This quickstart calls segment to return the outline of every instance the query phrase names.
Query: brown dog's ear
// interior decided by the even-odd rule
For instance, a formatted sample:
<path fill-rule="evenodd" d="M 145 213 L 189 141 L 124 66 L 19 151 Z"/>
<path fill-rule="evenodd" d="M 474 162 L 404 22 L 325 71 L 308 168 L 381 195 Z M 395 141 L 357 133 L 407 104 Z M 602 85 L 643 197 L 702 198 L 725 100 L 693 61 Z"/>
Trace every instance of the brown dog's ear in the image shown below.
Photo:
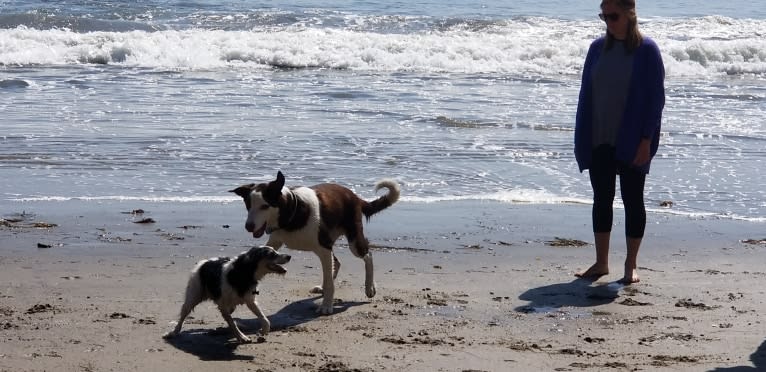
<path fill-rule="evenodd" d="M 262 193 L 263 198 L 269 205 L 273 207 L 277 207 L 279 200 L 282 195 L 282 191 L 281 191 L 285 184 L 285 178 L 280 170 L 278 172 L 276 180 L 272 181 L 268 183 L 265 189 Z"/>
<path fill-rule="evenodd" d="M 255 184 L 251 183 L 252 184 L 244 185 L 240 186 L 232 190 L 228 191 L 236 194 L 244 199 L 246 199 L 255 187 Z"/>

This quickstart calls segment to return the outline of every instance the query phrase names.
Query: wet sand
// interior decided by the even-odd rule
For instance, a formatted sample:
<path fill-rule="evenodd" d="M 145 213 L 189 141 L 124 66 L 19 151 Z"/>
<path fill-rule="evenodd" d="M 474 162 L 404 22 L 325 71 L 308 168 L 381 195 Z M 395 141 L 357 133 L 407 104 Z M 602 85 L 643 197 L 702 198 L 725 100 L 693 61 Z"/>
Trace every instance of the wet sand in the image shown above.
<path fill-rule="evenodd" d="M 335 314 L 318 317 L 313 311 L 319 299 L 308 292 L 320 279 L 319 261 L 312 254 L 284 249 L 293 256 L 286 277 L 269 277 L 260 286 L 259 302 L 273 324 L 264 342 L 238 345 L 212 302 L 198 306 L 179 337 L 169 341 L 160 338 L 175 322 L 189 269 L 201 258 L 235 254 L 261 241 L 250 238 L 242 227 L 244 215 L 242 204 L 122 203 L 69 202 L 3 205 L 0 226 L 0 371 L 246 370 L 261 371 L 421 371 L 597 370 L 751 371 L 766 369 L 766 325 L 761 314 L 766 310 L 766 268 L 766 230 L 758 223 L 651 214 L 639 261 L 641 282 L 627 287 L 618 284 L 625 252 L 619 217 L 614 231 L 610 274 L 595 282 L 575 278 L 573 273 L 588 267 L 594 258 L 588 205 L 516 205 L 464 201 L 432 204 L 400 203 L 372 219 L 365 227 L 374 249 L 378 295 L 370 300 L 364 296 L 362 261 L 352 256 L 342 240 L 337 247 L 342 266 L 337 284 Z M 234 313 L 245 333 L 257 337 L 258 321 L 243 306 Z M 585 241 L 584 247 L 567 244 Z"/>

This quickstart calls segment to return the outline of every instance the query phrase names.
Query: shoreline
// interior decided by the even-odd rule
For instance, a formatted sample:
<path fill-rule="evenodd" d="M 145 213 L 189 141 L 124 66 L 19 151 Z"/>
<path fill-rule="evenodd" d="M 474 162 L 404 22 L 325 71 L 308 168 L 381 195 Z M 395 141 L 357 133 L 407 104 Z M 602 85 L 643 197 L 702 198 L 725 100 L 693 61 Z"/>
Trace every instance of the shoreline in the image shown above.
<path fill-rule="evenodd" d="M 364 296 L 362 263 L 349 252 L 342 239 L 337 246 L 342 266 L 336 285 L 336 313 L 318 318 L 313 311 L 317 298 L 307 292 L 320 280 L 319 262 L 313 254 L 284 249 L 293 256 L 286 277 L 267 277 L 260 287 L 259 303 L 272 322 L 272 330 L 263 343 L 237 345 L 212 303 L 200 304 L 178 338 L 168 343 L 160 337 L 176 319 L 188 273 L 199 258 L 236 254 L 256 243 L 243 229 L 244 209 L 240 203 L 214 205 L 111 203 L 58 209 L 48 205 L 26 209 L 31 221 L 57 224 L 52 228 L 0 226 L 0 284 L 0 334 L 5 340 L 0 356 L 0 371 L 85 370 L 241 370 L 332 371 L 437 370 L 441 371 L 568 370 L 680 370 L 687 371 L 766 368 L 766 346 L 760 314 L 766 309 L 766 293 L 757 285 L 765 279 L 766 245 L 741 242 L 746 239 L 762 239 L 760 224 L 737 221 L 693 219 L 651 215 L 639 260 L 641 283 L 625 287 L 613 282 L 620 278 L 625 245 L 613 237 L 611 274 L 595 282 L 573 278 L 573 273 L 590 265 L 594 256 L 588 206 L 554 205 L 515 205 L 463 201 L 437 204 L 400 203 L 374 217 L 364 226 L 374 249 L 378 295 L 370 300 Z M 245 333 L 254 336 L 259 324 L 243 306 L 234 313 Z M 555 247 L 548 244 L 557 238 L 587 241 L 583 247 Z M 138 216 L 125 213 L 140 208 L 156 222 L 137 225 Z M 615 235 L 622 228 L 620 216 L 616 215 Z M 4 218 L 21 211 L 2 210 Z M 51 248 L 37 248 L 37 243 L 49 244 Z"/>
<path fill-rule="evenodd" d="M 113 243 L 137 242 L 141 245 L 154 245 L 151 234 L 170 242 L 169 246 L 199 246 L 206 243 L 216 246 L 223 244 L 237 244 L 246 247 L 265 242 L 252 239 L 244 230 L 245 211 L 241 202 L 186 202 L 88 201 L 72 200 L 68 201 L 0 202 L 0 226 L 13 236 L 15 232 L 34 232 L 51 245 L 73 255 L 91 242 L 83 236 L 99 230 L 98 241 Z M 401 201 L 394 206 L 374 216 L 365 223 L 366 234 L 373 245 L 432 250 L 449 250 L 486 245 L 522 247 L 550 241 L 557 238 L 579 240 L 592 244 L 590 213 L 591 206 L 586 204 L 516 204 L 494 201 L 459 200 L 427 203 Z M 690 249 L 709 249 L 725 245 L 736 245 L 747 239 L 759 240 L 765 238 L 763 232 L 766 222 L 652 212 L 648 209 L 646 234 L 641 252 L 652 254 L 664 247 L 686 247 Z M 616 209 L 611 241 L 620 247 L 624 219 L 620 210 Z M 28 247 L 10 245 L 7 252 L 28 253 Z M 121 246 L 115 254 L 141 251 Z M 196 239 L 185 245 L 186 237 Z M 35 228 L 34 223 L 41 223 L 43 228 Z M 45 224 L 55 225 L 47 230 Z M 346 242 L 341 238 L 338 243 L 342 245 Z"/>

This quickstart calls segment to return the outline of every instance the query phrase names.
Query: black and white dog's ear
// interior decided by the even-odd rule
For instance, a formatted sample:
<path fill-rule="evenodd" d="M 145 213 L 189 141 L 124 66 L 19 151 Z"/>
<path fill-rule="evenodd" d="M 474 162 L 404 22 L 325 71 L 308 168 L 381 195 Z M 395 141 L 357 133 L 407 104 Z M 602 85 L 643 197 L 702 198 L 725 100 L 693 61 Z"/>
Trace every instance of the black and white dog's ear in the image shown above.
<path fill-rule="evenodd" d="M 255 185 L 256 184 L 252 183 L 251 184 L 245 185 L 240 186 L 232 190 L 229 190 L 229 192 L 232 192 L 243 198 L 247 198 L 250 193 L 251 193 L 255 186 Z"/>
<path fill-rule="evenodd" d="M 278 172 L 276 180 L 272 181 L 267 184 L 266 189 L 262 193 L 263 198 L 269 205 L 273 207 L 277 207 L 279 200 L 282 195 L 282 189 L 285 184 L 285 178 L 280 170 Z"/>

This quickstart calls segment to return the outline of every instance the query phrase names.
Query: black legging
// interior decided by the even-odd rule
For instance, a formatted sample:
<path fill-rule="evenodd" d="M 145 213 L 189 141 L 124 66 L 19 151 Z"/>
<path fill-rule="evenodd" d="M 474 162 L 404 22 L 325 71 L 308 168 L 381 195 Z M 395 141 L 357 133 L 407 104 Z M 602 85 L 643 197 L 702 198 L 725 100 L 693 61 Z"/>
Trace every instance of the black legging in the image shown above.
<path fill-rule="evenodd" d="M 615 184 L 617 175 L 619 175 L 621 195 L 625 210 L 625 235 L 630 238 L 643 238 L 646 224 L 646 212 L 643 198 L 646 175 L 639 169 L 618 163 L 615 159 L 615 148 L 608 145 L 601 145 L 593 150 L 593 161 L 589 171 L 590 179 L 593 190 L 593 207 L 592 211 L 593 229 L 594 233 L 611 232 L 613 217 L 613 203 L 615 195 Z"/>

